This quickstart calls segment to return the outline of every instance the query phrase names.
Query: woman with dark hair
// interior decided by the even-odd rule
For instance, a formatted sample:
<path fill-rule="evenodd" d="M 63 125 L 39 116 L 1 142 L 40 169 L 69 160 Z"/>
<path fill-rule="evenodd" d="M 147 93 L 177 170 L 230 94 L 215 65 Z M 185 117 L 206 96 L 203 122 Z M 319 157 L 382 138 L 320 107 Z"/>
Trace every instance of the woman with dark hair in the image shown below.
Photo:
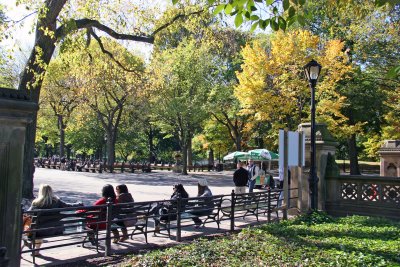
<path fill-rule="evenodd" d="M 106 209 L 102 208 L 98 218 L 94 219 L 91 214 L 87 217 L 93 218 L 93 220 L 88 220 L 86 227 L 92 230 L 96 231 L 101 230 L 105 230 L 106 228 L 106 223 L 104 222 L 106 219 Z M 94 206 L 103 205 L 107 204 L 107 200 L 110 199 L 115 204 L 117 204 L 116 194 L 115 194 L 113 186 L 109 184 L 107 184 L 103 186 L 102 191 L 102 197 L 96 201 L 93 205 Z M 88 232 L 88 236 L 89 240 L 92 244 L 95 244 L 94 236 L 94 232 L 92 231 L 93 232 Z M 76 212 L 79 213 L 86 212 L 86 210 L 80 210 Z M 102 221 L 101 224 L 97 222 Z"/>
<path fill-rule="evenodd" d="M 153 213 L 157 215 L 161 215 L 159 217 L 157 216 L 153 218 L 155 226 L 155 233 L 159 233 L 160 229 L 160 220 L 172 220 L 176 219 L 176 214 L 169 214 L 173 209 L 174 208 L 173 204 L 174 200 L 175 200 L 179 197 L 182 199 L 181 204 L 181 210 L 184 210 L 188 200 L 189 196 L 182 184 L 175 184 L 173 187 L 173 193 L 170 198 L 171 202 L 166 202 L 164 203 L 160 206 L 156 207 L 153 209 Z"/>
<path fill-rule="evenodd" d="M 109 184 L 107 184 L 103 186 L 102 191 L 102 198 L 101 198 L 94 203 L 94 205 L 99 205 L 106 204 L 106 203 L 109 197 L 110 198 L 114 201 L 116 200 L 116 195 L 113 186 Z"/>
<path fill-rule="evenodd" d="M 113 243 L 121 242 L 125 241 L 128 237 L 127 227 L 132 226 L 136 223 L 137 219 L 135 218 L 133 219 L 132 219 L 121 221 L 116 222 L 117 225 L 121 226 L 122 237 L 119 240 L 119 233 L 117 229 L 113 229 L 114 238 Z M 124 184 L 123 184 L 116 186 L 117 202 L 120 203 L 132 203 L 135 201 L 134 200 L 132 196 L 128 191 L 128 187 Z M 124 213 L 129 213 L 132 217 L 134 211 L 129 210 L 129 206 L 127 206 L 123 205 L 123 209 L 122 207 Z"/>

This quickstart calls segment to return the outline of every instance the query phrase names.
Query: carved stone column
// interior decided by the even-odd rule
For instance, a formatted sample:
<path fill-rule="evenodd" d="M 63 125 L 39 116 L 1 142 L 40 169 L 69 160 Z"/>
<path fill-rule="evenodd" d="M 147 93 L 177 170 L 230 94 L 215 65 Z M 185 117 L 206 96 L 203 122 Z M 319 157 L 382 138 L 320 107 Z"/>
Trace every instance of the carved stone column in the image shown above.
<path fill-rule="evenodd" d="M 0 247 L 4 247 L 8 250 L 6 257 L 9 258 L 9 266 L 20 266 L 20 260 L 21 212 L 21 199 L 22 177 L 23 158 L 26 126 L 31 120 L 31 113 L 37 109 L 37 105 L 29 100 L 26 94 L 16 90 L 0 88 L 0 226 Z"/>
<path fill-rule="evenodd" d="M 318 209 L 325 210 L 326 188 L 325 172 L 328 161 L 329 153 L 332 157 L 335 155 L 336 147 L 338 144 L 329 131 L 326 124 L 320 123 L 316 123 L 316 167 L 317 175 L 319 179 L 318 186 Z M 309 176 L 310 162 L 311 154 L 310 156 L 311 137 L 310 139 L 311 127 L 311 123 L 303 123 L 298 126 L 298 131 L 302 131 L 305 135 L 305 167 L 303 170 L 303 175 L 299 176 L 301 180 L 298 184 L 299 184 L 299 190 L 302 192 L 299 194 L 301 197 L 299 210 L 305 211 L 305 207 L 309 207 L 309 184 L 308 180 Z"/>
<path fill-rule="evenodd" d="M 383 145 L 378 152 L 380 156 L 380 176 L 395 177 L 400 177 L 400 140 L 385 140 Z"/>

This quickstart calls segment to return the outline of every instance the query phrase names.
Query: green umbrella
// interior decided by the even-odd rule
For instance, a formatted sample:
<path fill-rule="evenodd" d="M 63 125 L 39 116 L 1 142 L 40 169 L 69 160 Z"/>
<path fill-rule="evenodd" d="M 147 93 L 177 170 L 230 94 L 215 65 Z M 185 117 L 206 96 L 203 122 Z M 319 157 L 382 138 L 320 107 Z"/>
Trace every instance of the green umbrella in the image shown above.
<path fill-rule="evenodd" d="M 248 155 L 248 153 L 247 152 L 237 151 L 235 152 L 233 152 L 223 157 L 223 160 L 227 160 L 225 161 L 237 159 L 241 160 L 246 159 L 247 159 Z"/>
<path fill-rule="evenodd" d="M 254 160 L 270 160 L 279 159 L 279 155 L 266 149 L 253 149 L 255 150 L 250 150 L 248 153 L 250 154 L 250 158 Z"/>

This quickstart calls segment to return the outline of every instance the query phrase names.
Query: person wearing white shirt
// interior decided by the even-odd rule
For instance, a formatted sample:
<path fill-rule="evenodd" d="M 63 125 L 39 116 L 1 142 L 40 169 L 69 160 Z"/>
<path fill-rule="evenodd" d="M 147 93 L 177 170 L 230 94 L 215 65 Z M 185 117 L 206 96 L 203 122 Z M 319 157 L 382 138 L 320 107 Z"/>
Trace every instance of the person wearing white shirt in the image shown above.
<path fill-rule="evenodd" d="M 249 193 L 253 192 L 254 186 L 255 188 L 256 179 L 259 175 L 259 168 L 256 164 L 255 165 L 253 160 L 249 160 L 249 165 L 248 169 L 249 175 Z"/>

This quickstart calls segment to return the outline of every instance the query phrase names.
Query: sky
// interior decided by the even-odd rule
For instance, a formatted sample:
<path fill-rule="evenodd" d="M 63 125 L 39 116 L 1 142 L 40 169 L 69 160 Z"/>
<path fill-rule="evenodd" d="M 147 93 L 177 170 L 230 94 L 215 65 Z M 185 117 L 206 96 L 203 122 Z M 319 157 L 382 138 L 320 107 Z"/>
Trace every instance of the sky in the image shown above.
<path fill-rule="evenodd" d="M 15 56 L 24 56 L 21 54 L 29 54 L 34 42 L 34 36 L 30 33 L 34 24 L 35 16 L 31 16 L 26 18 L 21 22 L 15 24 L 15 27 L 13 27 L 12 38 L 6 39 L 0 43 L 0 47 L 1 46 L 6 49 L 11 49 L 15 48 Z M 22 7 L 16 7 L 15 1 L 0 0 L 0 4 L 6 7 L 6 16 L 15 21 L 21 20 L 25 16 L 29 14 L 29 11 Z"/>

